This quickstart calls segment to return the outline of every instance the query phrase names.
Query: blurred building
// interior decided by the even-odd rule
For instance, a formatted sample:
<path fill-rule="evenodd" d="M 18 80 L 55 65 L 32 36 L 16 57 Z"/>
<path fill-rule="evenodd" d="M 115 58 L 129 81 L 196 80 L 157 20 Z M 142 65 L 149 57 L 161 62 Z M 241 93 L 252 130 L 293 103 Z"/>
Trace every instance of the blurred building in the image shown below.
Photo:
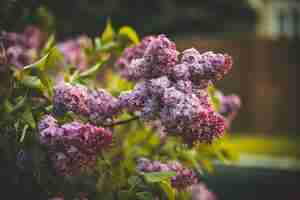
<path fill-rule="evenodd" d="M 256 11 L 258 19 L 257 22 L 256 30 L 259 37 L 270 38 L 274 39 L 283 38 L 287 38 L 291 39 L 300 37 L 300 0 L 248 0 L 251 7 Z"/>

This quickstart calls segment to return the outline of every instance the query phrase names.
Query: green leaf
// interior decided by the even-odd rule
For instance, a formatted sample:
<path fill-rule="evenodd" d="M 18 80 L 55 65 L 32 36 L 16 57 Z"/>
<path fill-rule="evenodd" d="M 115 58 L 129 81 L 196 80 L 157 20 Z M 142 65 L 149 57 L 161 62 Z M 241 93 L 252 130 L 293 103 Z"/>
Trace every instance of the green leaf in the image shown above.
<path fill-rule="evenodd" d="M 211 84 L 208 88 L 208 92 L 211 98 L 214 110 L 217 111 L 220 109 L 220 100 L 217 95 L 218 92 L 216 88 L 212 85 Z"/>
<path fill-rule="evenodd" d="M 105 29 L 101 36 L 101 40 L 103 43 L 107 43 L 113 41 L 114 35 L 115 37 L 115 32 L 111 24 L 111 20 L 109 19 L 108 18 Z"/>
<path fill-rule="evenodd" d="M 34 118 L 32 112 L 31 108 L 28 106 L 27 107 L 22 115 L 22 119 L 27 123 L 29 124 L 31 128 L 36 128 L 36 123 Z"/>
<path fill-rule="evenodd" d="M 45 87 L 47 90 L 48 96 L 49 98 L 53 96 L 53 85 L 48 75 L 45 71 L 39 71 L 38 73 L 38 77 L 39 77 L 42 83 Z"/>
<path fill-rule="evenodd" d="M 28 75 L 27 74 L 25 75 L 21 78 L 20 83 L 29 88 L 37 89 L 41 90 L 43 89 L 43 85 L 41 81 L 37 76 L 34 76 Z"/>
<path fill-rule="evenodd" d="M 127 38 L 135 44 L 139 43 L 139 38 L 137 33 L 134 29 L 129 26 L 124 26 L 120 28 L 118 35 L 121 36 L 125 37 Z"/>
<path fill-rule="evenodd" d="M 100 50 L 102 46 L 102 43 L 100 38 L 98 37 L 97 36 L 94 40 L 95 48 L 96 50 Z"/>
<path fill-rule="evenodd" d="M 149 192 L 138 192 L 136 195 L 138 200 L 153 200 L 154 199 L 153 195 Z"/>
<path fill-rule="evenodd" d="M 23 129 L 22 132 L 22 133 L 21 137 L 19 141 L 21 144 L 24 140 L 26 134 L 29 127 L 27 124 L 26 124 Z"/>
<path fill-rule="evenodd" d="M 45 66 L 47 62 L 47 60 L 50 54 L 50 52 L 49 52 L 40 59 L 37 61 L 31 64 L 27 65 L 22 68 L 25 70 L 35 68 L 39 69 L 40 70 L 44 70 Z"/>
<path fill-rule="evenodd" d="M 6 113 L 11 113 L 14 109 L 13 104 L 7 99 L 5 99 L 3 106 L 4 109 Z"/>
<path fill-rule="evenodd" d="M 96 75 L 96 74 L 100 68 L 102 66 L 103 62 L 101 62 L 94 65 L 94 66 L 83 72 L 79 74 L 79 77 L 85 78 L 88 77 L 95 75 Z"/>
<path fill-rule="evenodd" d="M 150 183 L 160 182 L 165 181 L 169 181 L 171 177 L 176 176 L 176 173 L 172 171 L 166 171 L 162 172 L 155 172 L 147 173 L 143 173 L 144 176 L 146 181 Z"/>
<path fill-rule="evenodd" d="M 55 37 L 53 33 L 52 36 L 51 34 L 47 41 L 42 50 L 42 55 L 43 55 L 50 51 L 53 47 L 55 42 Z"/>
<path fill-rule="evenodd" d="M 163 181 L 158 183 L 160 187 L 161 187 L 167 196 L 168 198 L 168 200 L 175 200 L 175 191 L 170 184 L 170 181 L 166 182 L 168 181 Z"/>

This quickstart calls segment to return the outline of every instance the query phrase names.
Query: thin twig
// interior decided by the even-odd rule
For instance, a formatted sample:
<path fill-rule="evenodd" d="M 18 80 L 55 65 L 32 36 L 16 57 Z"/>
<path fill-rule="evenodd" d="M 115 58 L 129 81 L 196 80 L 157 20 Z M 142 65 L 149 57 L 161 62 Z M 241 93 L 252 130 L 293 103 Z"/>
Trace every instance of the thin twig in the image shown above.
<path fill-rule="evenodd" d="M 114 127 L 114 126 L 126 124 L 132 121 L 138 120 L 140 118 L 136 116 L 134 117 L 133 117 L 129 119 L 126 120 L 116 121 L 110 124 L 105 124 L 102 126 L 107 127 Z"/>

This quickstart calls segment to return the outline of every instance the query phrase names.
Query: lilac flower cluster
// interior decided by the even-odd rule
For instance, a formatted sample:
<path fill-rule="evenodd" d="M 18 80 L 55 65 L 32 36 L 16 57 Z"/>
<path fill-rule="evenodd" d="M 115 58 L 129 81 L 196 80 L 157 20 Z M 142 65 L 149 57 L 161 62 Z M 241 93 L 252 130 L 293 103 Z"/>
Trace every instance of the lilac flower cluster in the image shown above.
<path fill-rule="evenodd" d="M 207 90 L 208 85 L 222 78 L 231 69 L 232 61 L 230 56 L 211 52 L 207 52 L 200 54 L 197 50 L 193 48 L 183 51 L 180 56 L 176 49 L 176 45 L 164 35 L 160 35 L 156 37 L 150 37 L 142 41 L 140 45 L 127 49 L 117 62 L 121 67 L 121 72 L 126 79 L 138 81 L 135 88 L 131 91 L 123 92 L 119 97 L 119 108 L 126 109 L 131 112 L 136 112 L 140 117 L 146 121 L 160 120 L 160 121 L 166 132 L 181 136 L 186 143 L 190 145 L 200 142 L 206 142 L 211 143 L 213 139 L 219 137 L 224 133 L 225 125 L 225 121 L 222 116 L 214 111 Z"/>
<path fill-rule="evenodd" d="M 0 64 L 5 64 L 12 65 L 16 67 L 20 68 L 33 62 L 36 56 L 44 41 L 44 35 L 41 31 L 41 30 L 34 26 L 28 26 L 24 31 L 23 33 L 5 32 L 0 33 L 0 36 L 1 48 L 4 48 L 4 51 L 6 59 L 0 59 L 2 60 Z"/>
<path fill-rule="evenodd" d="M 146 49 L 151 40 L 155 37 L 152 36 L 150 36 L 143 38 L 143 39 L 138 45 L 131 47 L 126 48 L 124 51 L 122 56 L 117 60 L 116 65 L 118 67 L 122 69 L 124 69 L 128 67 L 132 60 L 139 58 L 140 58 L 143 56 Z"/>
<path fill-rule="evenodd" d="M 91 120 L 96 123 L 103 123 L 110 119 L 117 114 L 119 110 L 118 107 L 119 103 L 118 103 L 116 98 L 115 98 L 105 90 L 101 89 L 97 91 L 89 91 L 86 87 L 82 86 L 76 86 L 66 83 L 61 83 L 54 88 L 54 98 L 53 96 L 54 112 L 57 114 L 62 114 L 67 111 L 71 111 L 77 114 L 88 117 Z"/>
<path fill-rule="evenodd" d="M 71 39 L 66 41 L 59 44 L 58 47 L 63 54 L 65 59 L 66 63 L 71 65 L 76 68 L 80 70 L 83 70 L 87 68 L 88 64 L 88 58 L 86 54 L 85 53 L 85 49 L 91 47 L 92 45 L 92 43 L 88 37 L 85 36 L 81 36 L 76 39 L 71 40 Z"/>
<path fill-rule="evenodd" d="M 206 142 L 210 143 L 214 138 L 219 137 L 224 133 L 225 126 L 223 117 L 213 111 L 208 94 L 207 94 L 206 90 L 199 89 L 195 93 L 192 84 L 188 81 L 181 81 L 175 82 L 171 80 L 166 76 L 163 77 L 152 79 L 138 83 L 132 91 L 122 93 L 119 97 L 120 108 L 126 109 L 132 112 L 136 112 L 145 121 L 150 121 L 159 120 L 165 131 L 166 132 L 182 137 L 187 144 L 192 145 L 198 142 Z"/>
<path fill-rule="evenodd" d="M 71 111 L 77 114 L 88 115 L 89 111 L 87 104 L 89 97 L 89 92 L 87 88 L 83 86 L 74 86 L 70 84 L 66 83 L 62 83 L 57 85 L 54 89 L 54 95 L 53 99 L 54 111 L 57 114 L 64 113 L 67 111 Z"/>
<path fill-rule="evenodd" d="M 124 77 L 130 80 L 137 80 L 155 78 L 166 75 L 176 80 L 191 80 L 194 84 L 202 87 L 207 86 L 210 82 L 222 79 L 225 74 L 231 69 L 232 63 L 231 57 L 226 54 L 216 54 L 210 51 L 200 54 L 195 48 L 187 49 L 181 53 L 181 59 L 179 59 L 179 53 L 176 49 L 175 43 L 171 41 L 164 35 L 159 35 L 156 37 L 153 36 L 145 38 L 139 45 L 126 49 L 123 55 L 117 60 L 116 65 L 119 66 Z"/>
<path fill-rule="evenodd" d="M 143 40 L 140 45 L 126 49 L 124 54 L 118 60 L 116 64 L 121 67 L 121 72 L 124 77 L 130 80 L 138 80 L 146 78 L 153 78 L 168 74 L 171 72 L 172 66 L 174 66 L 178 60 L 178 54 L 175 43 L 171 41 L 164 35 L 159 35 L 156 37 L 148 37 Z"/>
<path fill-rule="evenodd" d="M 112 139 L 112 133 L 104 128 L 94 126 L 89 124 L 85 124 L 78 122 L 73 122 L 65 124 L 60 126 L 57 122 L 56 119 L 49 115 L 45 115 L 42 119 L 39 124 L 39 137 L 40 143 L 44 145 L 48 148 L 51 160 L 53 161 L 55 169 L 57 170 L 58 174 L 65 175 L 73 175 L 77 174 L 84 169 L 95 167 L 97 155 L 104 149 L 110 146 Z"/>
<path fill-rule="evenodd" d="M 209 190 L 205 184 L 204 183 L 200 183 L 198 184 L 192 185 L 190 189 L 192 196 L 192 200 L 216 200 L 217 198 L 215 194 Z"/>
<path fill-rule="evenodd" d="M 171 185 L 178 190 L 183 190 L 192 185 L 198 183 L 198 180 L 196 174 L 191 170 L 183 166 L 178 162 L 160 163 L 162 162 L 156 161 L 151 161 L 147 159 L 143 158 L 139 160 L 138 166 L 138 170 L 144 172 L 153 172 L 172 171 L 176 173 L 176 175 L 172 177 L 171 178 Z"/>
<path fill-rule="evenodd" d="M 226 126 L 229 128 L 232 122 L 236 116 L 241 106 L 241 101 L 239 97 L 240 96 L 234 95 L 235 94 L 225 96 L 220 92 L 218 92 L 217 97 L 218 97 L 220 102 L 220 106 L 219 113 L 226 118 Z"/>

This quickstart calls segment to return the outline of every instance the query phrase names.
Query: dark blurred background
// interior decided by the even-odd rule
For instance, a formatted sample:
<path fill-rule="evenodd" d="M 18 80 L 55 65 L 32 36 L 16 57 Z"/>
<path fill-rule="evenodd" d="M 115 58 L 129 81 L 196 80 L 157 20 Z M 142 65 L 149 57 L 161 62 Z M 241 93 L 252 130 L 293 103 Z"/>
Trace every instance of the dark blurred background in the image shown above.
<path fill-rule="evenodd" d="M 56 36 L 60 40 L 84 34 L 91 36 L 99 35 L 104 29 L 107 19 L 110 18 L 114 26 L 129 25 L 135 28 L 141 37 L 151 34 L 165 33 L 176 41 L 177 45 L 180 50 L 192 47 L 198 48 L 201 52 L 211 50 L 218 52 L 225 52 L 233 56 L 235 63 L 232 73 L 222 81 L 217 83 L 217 87 L 222 89 L 225 94 L 236 93 L 241 96 L 243 106 L 238 117 L 233 124 L 233 132 L 254 134 L 258 133 L 268 135 L 283 135 L 293 140 L 300 131 L 300 125 L 298 119 L 300 96 L 298 90 L 300 82 L 297 77 L 300 73 L 300 58 L 299 54 L 300 46 L 300 1 L 296 0 L 159 0 L 60 0 L 0 0 L 0 30 L 21 31 L 27 24 L 48 24 L 48 28 L 56 30 Z M 206 180 L 211 188 L 223 199 L 263 199 L 299 199 L 298 189 L 299 171 L 290 171 L 288 166 L 282 169 L 242 168 L 228 168 L 220 167 L 216 177 Z"/>

